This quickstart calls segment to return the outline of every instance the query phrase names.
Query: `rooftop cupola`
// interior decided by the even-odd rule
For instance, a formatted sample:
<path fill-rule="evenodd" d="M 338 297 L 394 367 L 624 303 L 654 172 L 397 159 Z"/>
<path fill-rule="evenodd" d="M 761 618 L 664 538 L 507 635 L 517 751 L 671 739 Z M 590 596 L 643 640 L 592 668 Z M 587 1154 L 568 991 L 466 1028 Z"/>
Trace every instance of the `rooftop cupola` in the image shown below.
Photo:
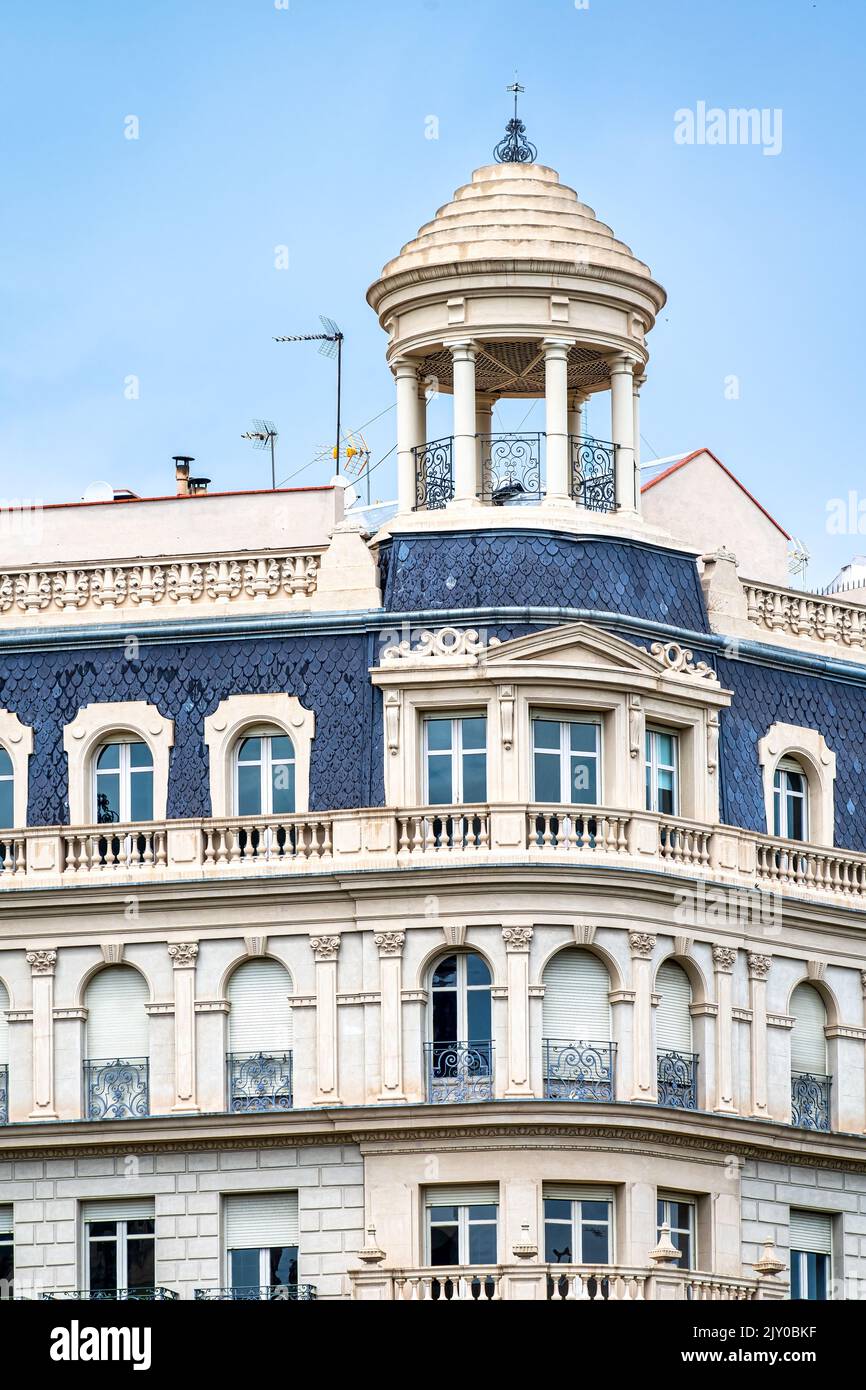
<path fill-rule="evenodd" d="M 501 162 L 480 167 L 386 267 L 366 295 L 389 336 L 387 356 L 396 380 L 399 513 L 444 507 L 462 513 L 480 506 L 538 502 L 548 507 L 634 514 L 640 509 L 638 399 L 648 358 L 646 337 L 667 297 L 651 273 L 552 169 L 537 163 L 516 114 L 495 154 Z M 494 434 L 492 406 L 505 397 L 544 398 L 544 430 L 538 433 Z M 427 438 L 426 403 L 431 388 L 453 396 L 453 429 L 450 437 L 431 441 Z M 610 392 L 610 440 L 591 439 L 584 431 L 583 408 L 591 393 Z"/>

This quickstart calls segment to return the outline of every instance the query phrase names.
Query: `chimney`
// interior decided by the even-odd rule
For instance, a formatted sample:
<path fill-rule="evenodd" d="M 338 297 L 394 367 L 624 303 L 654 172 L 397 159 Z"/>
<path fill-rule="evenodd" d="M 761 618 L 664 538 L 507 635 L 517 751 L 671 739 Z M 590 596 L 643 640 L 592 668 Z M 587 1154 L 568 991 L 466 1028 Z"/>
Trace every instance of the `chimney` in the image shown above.
<path fill-rule="evenodd" d="M 190 494 L 189 478 L 190 466 L 195 459 L 191 456 L 172 456 L 175 464 L 176 488 L 177 496 L 185 496 Z"/>

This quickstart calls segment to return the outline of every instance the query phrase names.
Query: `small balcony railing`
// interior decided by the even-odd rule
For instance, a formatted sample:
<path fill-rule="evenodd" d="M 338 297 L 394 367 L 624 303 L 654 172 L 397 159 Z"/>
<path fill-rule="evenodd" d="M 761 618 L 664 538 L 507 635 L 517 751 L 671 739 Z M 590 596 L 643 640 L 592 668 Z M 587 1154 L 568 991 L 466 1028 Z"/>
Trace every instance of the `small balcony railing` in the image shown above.
<path fill-rule="evenodd" d="M 149 1063 L 147 1058 L 88 1060 L 84 1062 L 84 1113 L 87 1120 L 114 1120 L 143 1117 L 149 1115 Z"/>
<path fill-rule="evenodd" d="M 575 1101 L 613 1101 L 615 1097 L 615 1072 L 616 1044 L 608 1041 L 601 1042 L 584 1040 L 570 1041 L 558 1039 L 544 1039 L 544 1096 L 549 1099 Z"/>
<path fill-rule="evenodd" d="M 9 1112 L 8 1107 L 8 1067 L 5 1065 L 0 1066 L 0 1124 L 7 1124 Z"/>
<path fill-rule="evenodd" d="M 500 506 L 540 502 L 546 493 L 546 432 L 516 431 L 476 435 L 480 472 L 476 494 L 484 504 Z M 590 436 L 570 435 L 569 440 L 569 494 L 579 506 L 598 512 L 611 512 L 616 508 L 615 445 Z M 454 498 L 453 436 L 446 436 L 415 448 L 415 510 L 432 510 L 444 508 Z"/>
<path fill-rule="evenodd" d="M 41 1296 L 42 1300 L 49 1301 L 140 1301 L 144 1302 L 163 1301 L 175 1301 L 179 1299 L 178 1293 L 160 1286 L 149 1286 L 151 1287 L 95 1290 L 78 1290 L 45 1292 Z"/>
<path fill-rule="evenodd" d="M 453 467 L 452 463 L 453 437 L 444 437 L 414 449 L 415 465 L 415 510 L 431 510 L 444 508 L 454 495 Z"/>
<path fill-rule="evenodd" d="M 832 1078 L 828 1075 L 793 1072 L 791 1080 L 792 1126 L 802 1129 L 827 1132 L 831 1127 L 831 1117 L 830 1102 Z"/>
<path fill-rule="evenodd" d="M 204 1289 L 199 1288 L 194 1290 L 194 1299 L 198 1301 L 311 1301 L 316 1299 L 317 1293 L 315 1286 L 307 1284 L 255 1286 L 232 1286 Z"/>
<path fill-rule="evenodd" d="M 448 1041 L 434 1041 L 426 1044 L 427 1100 L 431 1103 L 457 1103 L 489 1100 L 493 1098 L 493 1042 L 486 1040 L 472 1042 Z"/>
<path fill-rule="evenodd" d="M 659 1105 L 680 1109 L 697 1110 L 697 1083 L 698 1055 L 667 1050 L 657 1053 L 657 1084 Z"/>
<path fill-rule="evenodd" d="M 614 510 L 616 505 L 615 484 L 615 447 L 613 443 L 598 440 L 590 436 L 573 436 L 569 437 L 570 453 L 570 489 L 572 498 L 578 505 L 597 512 L 609 512 Z"/>
<path fill-rule="evenodd" d="M 541 501 L 543 496 L 542 475 L 542 433 L 513 433 L 483 434 L 477 436 L 480 449 L 481 478 L 478 496 L 482 502 L 498 506 Z"/>
<path fill-rule="evenodd" d="M 228 1109 L 234 1113 L 251 1113 L 280 1110 L 290 1110 L 292 1106 L 292 1053 L 268 1053 L 231 1053 L 227 1055 Z"/>

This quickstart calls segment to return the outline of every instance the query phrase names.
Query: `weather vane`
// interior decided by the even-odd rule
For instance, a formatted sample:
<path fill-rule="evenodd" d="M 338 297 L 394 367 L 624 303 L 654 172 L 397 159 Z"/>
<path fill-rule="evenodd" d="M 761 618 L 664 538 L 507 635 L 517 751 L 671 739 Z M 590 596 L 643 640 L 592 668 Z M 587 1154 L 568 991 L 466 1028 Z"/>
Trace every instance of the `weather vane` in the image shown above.
<path fill-rule="evenodd" d="M 494 156 L 498 163 L 533 163 L 537 155 L 537 148 L 525 138 L 526 127 L 517 114 L 518 97 L 525 89 L 516 81 L 505 89 L 514 95 L 514 116 L 507 122 L 505 138 L 495 147 Z"/>

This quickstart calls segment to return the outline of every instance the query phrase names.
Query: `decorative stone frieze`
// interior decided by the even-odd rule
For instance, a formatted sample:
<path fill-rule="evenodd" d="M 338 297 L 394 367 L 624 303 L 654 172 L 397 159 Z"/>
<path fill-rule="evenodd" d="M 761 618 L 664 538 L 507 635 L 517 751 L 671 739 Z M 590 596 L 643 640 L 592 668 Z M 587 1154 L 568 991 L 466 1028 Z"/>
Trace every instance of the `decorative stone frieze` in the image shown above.
<path fill-rule="evenodd" d="M 650 653 L 667 669 L 675 672 L 698 677 L 714 684 L 719 684 L 715 672 L 706 662 L 693 660 L 693 652 L 675 642 L 655 642 L 650 645 Z"/>
<path fill-rule="evenodd" d="M 424 630 L 420 633 L 417 644 L 413 646 L 411 640 L 404 640 L 394 646 L 385 649 L 382 659 L 382 666 L 402 662 L 417 662 L 435 661 L 441 663 L 456 660 L 465 663 L 468 658 L 476 658 L 489 649 L 500 645 L 500 640 L 492 636 L 486 644 L 475 629 L 460 629 L 448 626 L 435 630 Z"/>

